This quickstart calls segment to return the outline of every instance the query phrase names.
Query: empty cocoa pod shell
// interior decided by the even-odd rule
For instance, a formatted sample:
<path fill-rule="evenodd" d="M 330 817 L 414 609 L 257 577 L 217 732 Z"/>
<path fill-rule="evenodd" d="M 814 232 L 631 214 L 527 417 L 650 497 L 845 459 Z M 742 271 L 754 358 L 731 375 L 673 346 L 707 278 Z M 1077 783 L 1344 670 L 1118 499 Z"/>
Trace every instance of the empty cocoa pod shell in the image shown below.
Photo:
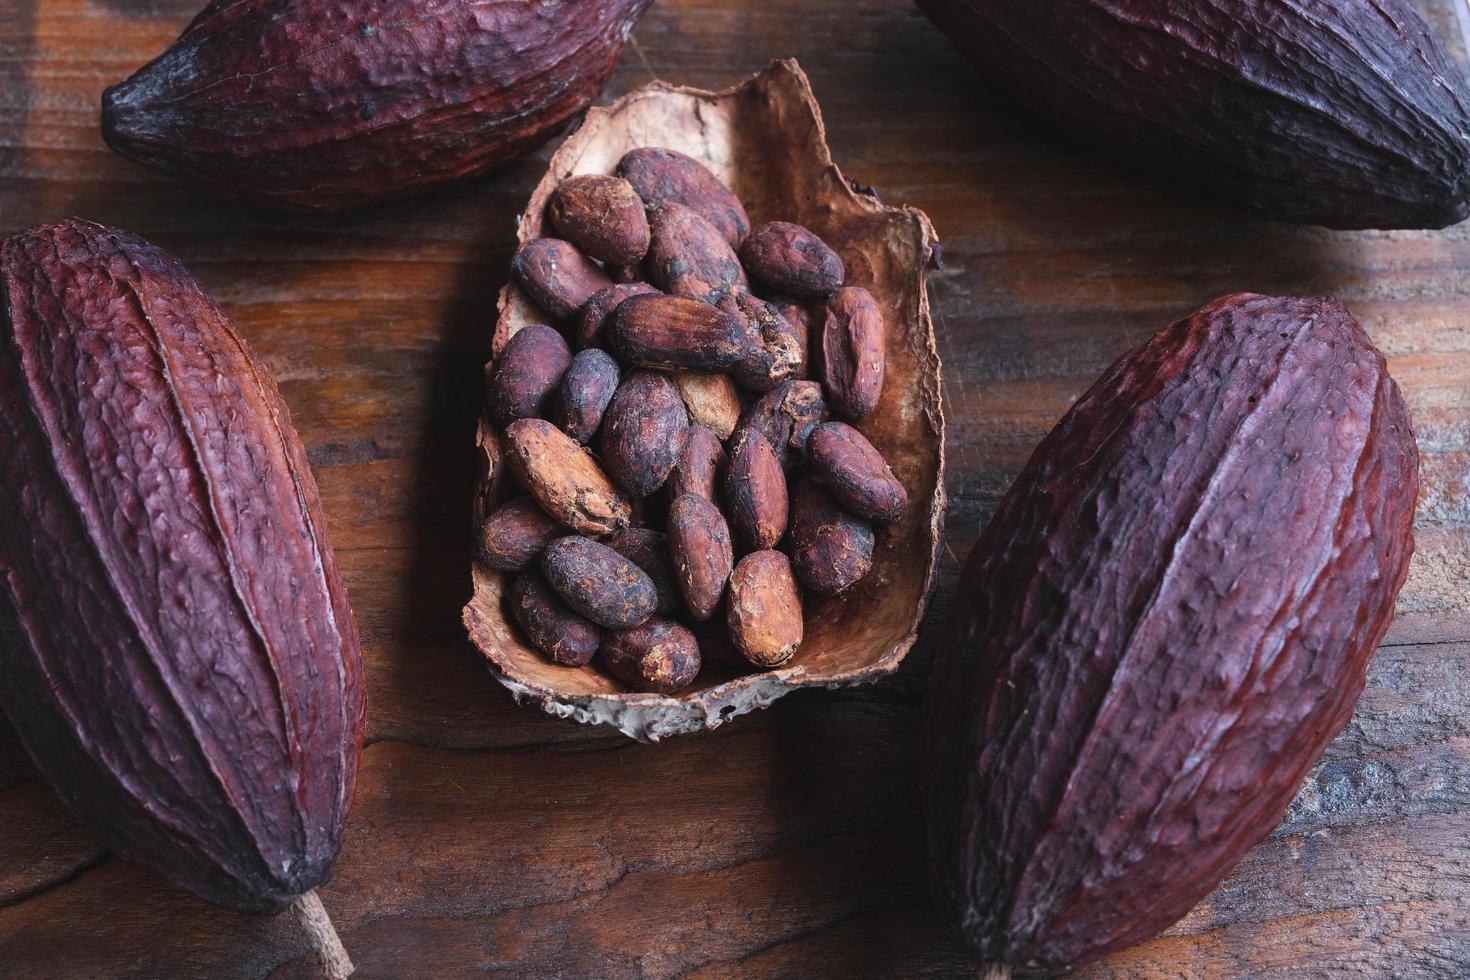
<path fill-rule="evenodd" d="M 717 229 L 692 209 L 676 203 L 663 203 L 650 208 L 648 216 L 651 232 L 650 244 L 644 265 L 651 282 L 667 293 L 716 305 L 737 291 L 749 288 L 745 273 L 735 253 Z"/>
<path fill-rule="evenodd" d="M 859 517 L 886 524 L 897 519 L 907 506 L 907 495 L 902 485 L 877 449 L 856 428 L 834 420 L 817 427 L 808 441 L 808 456 L 811 473 L 830 492 L 840 505 Z"/>
<path fill-rule="evenodd" d="M 512 336 L 496 361 L 487 387 L 491 416 L 501 427 L 521 418 L 545 417 L 549 412 L 553 396 L 572 359 L 567 343 L 557 330 L 541 324 L 529 324 Z"/>
<path fill-rule="evenodd" d="M 872 568 L 875 540 L 873 529 L 868 523 L 842 509 L 827 491 L 809 479 L 803 479 L 791 490 L 790 511 L 790 544 L 793 570 L 803 585 L 823 595 L 839 595 L 867 575 Z"/>
<path fill-rule="evenodd" d="M 630 375 L 617 390 L 604 416 L 600 445 L 601 456 L 606 471 L 619 485 L 636 497 L 648 497 L 663 485 L 683 449 L 688 429 L 687 411 L 672 383 L 664 373 L 639 370 Z"/>
<path fill-rule="evenodd" d="M 781 551 L 761 550 L 746 555 L 732 572 L 729 582 L 727 605 L 727 624 L 730 637 L 745 659 L 756 666 L 767 669 L 780 666 L 790 660 L 802 643 L 804 635 L 803 608 L 790 560 Z"/>
<path fill-rule="evenodd" d="M 685 494 L 693 494 L 717 504 L 720 498 L 719 492 L 727 460 L 725 449 L 718 436 L 704 426 L 692 425 L 689 429 L 684 447 L 668 481 L 669 496 L 673 500 Z"/>
<path fill-rule="evenodd" d="M 672 616 L 681 606 L 681 595 L 666 533 L 645 527 L 631 527 L 605 540 L 605 544 L 637 565 L 653 582 L 657 596 L 656 615 Z"/>
<path fill-rule="evenodd" d="M 505 457 L 510 469 L 547 514 L 579 533 L 597 535 L 616 533 L 628 526 L 632 513 L 629 501 L 585 449 L 548 421 L 537 419 L 522 419 L 504 429 Z"/>
<path fill-rule="evenodd" d="M 599 658 L 608 671 L 634 691 L 649 693 L 672 694 L 691 684 L 698 675 L 701 659 L 697 640 L 689 629 L 676 622 L 654 616 L 639 627 L 625 631 L 607 631 L 599 651 Z"/>
<path fill-rule="evenodd" d="M 606 175 L 585 174 L 570 177 L 559 184 L 548 203 L 548 217 L 559 236 L 575 245 L 592 258 L 608 264 L 626 266 L 640 262 L 647 251 L 650 239 L 650 230 L 643 202 L 626 180 Z"/>
<path fill-rule="evenodd" d="M 537 563 L 546 545 L 555 538 L 569 533 L 564 525 L 544 512 L 532 496 L 513 498 L 495 510 L 482 523 L 478 540 L 477 557 L 485 565 L 498 571 L 511 572 L 523 571 Z"/>
<path fill-rule="evenodd" d="M 829 416 L 820 384 L 809 381 L 784 382 L 752 403 L 744 412 L 736 426 L 735 438 L 748 429 L 759 432 L 775 451 L 783 469 L 789 472 L 804 460 L 807 441 L 812 431 Z"/>
<path fill-rule="evenodd" d="M 788 494 L 785 476 L 776 453 L 764 437 L 754 429 L 745 429 L 731 442 L 724 484 L 724 501 L 731 525 L 755 550 L 772 549 L 786 532 L 788 520 Z"/>
<path fill-rule="evenodd" d="M 618 175 L 629 181 L 649 208 L 668 203 L 680 204 L 696 212 L 717 229 L 731 248 L 737 247 L 749 231 L 749 220 L 745 209 L 738 197 L 701 163 L 675 149 L 641 146 L 626 153 L 617 166 Z"/>
<path fill-rule="evenodd" d="M 618 306 L 612 316 L 610 338 L 613 349 L 625 361 L 645 368 L 713 372 L 728 370 L 745 357 L 754 342 L 739 318 L 708 304 L 687 298 L 660 294 L 634 296 Z"/>
<path fill-rule="evenodd" d="M 555 238 L 541 238 L 526 242 L 518 250 L 512 261 L 512 271 L 516 280 L 536 304 L 560 322 L 573 318 L 595 293 L 613 284 L 601 269 L 570 243 Z"/>
<path fill-rule="evenodd" d="M 685 403 L 692 421 L 711 430 L 722 440 L 728 439 L 734 431 L 742 410 L 740 395 L 735 383 L 728 375 L 678 371 L 670 375 Z"/>
<path fill-rule="evenodd" d="M 650 577 L 633 562 L 606 545 L 581 536 L 557 538 L 548 544 L 541 557 L 541 569 L 546 580 L 572 609 L 592 622 L 609 629 L 628 629 L 641 623 L 654 613 L 657 603 L 656 589 Z"/>
<path fill-rule="evenodd" d="M 709 619 L 719 604 L 734 563 L 733 547 L 728 524 L 718 508 L 707 499 L 693 494 L 685 494 L 675 499 L 669 507 L 668 538 L 677 581 L 686 606 L 695 620 Z"/>
<path fill-rule="evenodd" d="M 869 292 L 861 287 L 843 287 L 828 299 L 825 310 L 822 339 L 823 375 L 828 403 L 835 414 L 853 420 L 862 419 L 877 407 L 883 388 L 886 360 L 886 336 L 881 311 Z"/>
<path fill-rule="evenodd" d="M 747 271 L 766 287 L 803 299 L 823 299 L 842 286 L 846 272 L 841 259 L 824 241 L 807 229 L 791 222 L 773 221 L 759 226 L 751 232 L 740 246 L 739 257 Z"/>
<path fill-rule="evenodd" d="M 592 295 L 583 306 L 577 318 L 576 338 L 579 348 L 606 347 L 608 342 L 605 332 L 608 318 L 624 300 L 633 296 L 655 294 L 659 291 L 644 281 L 618 282 L 603 288 Z"/>
<path fill-rule="evenodd" d="M 602 632 L 596 625 L 578 614 L 535 572 L 527 572 L 517 576 L 506 596 L 513 617 L 532 644 L 554 663 L 569 666 L 579 666 L 590 662 L 601 644 Z"/>
<path fill-rule="evenodd" d="M 732 367 L 731 373 L 740 384 L 753 391 L 767 392 L 794 376 L 805 357 L 805 344 L 795 328 L 785 320 L 775 306 L 748 293 L 741 293 L 720 303 L 720 308 L 741 318 L 751 339 L 750 349 L 746 356 Z"/>
<path fill-rule="evenodd" d="M 573 358 L 558 388 L 553 415 L 557 425 L 573 439 L 584 444 L 588 443 L 599 428 L 606 410 L 620 384 L 620 371 L 616 360 L 604 351 L 595 348 L 581 351 Z"/>

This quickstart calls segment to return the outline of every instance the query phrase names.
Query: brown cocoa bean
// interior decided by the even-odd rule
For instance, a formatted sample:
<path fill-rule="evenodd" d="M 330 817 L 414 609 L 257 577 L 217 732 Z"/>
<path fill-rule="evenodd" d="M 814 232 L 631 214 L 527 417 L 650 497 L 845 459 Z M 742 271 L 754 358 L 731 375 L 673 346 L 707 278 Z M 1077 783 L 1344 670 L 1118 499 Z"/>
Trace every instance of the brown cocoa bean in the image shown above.
<path fill-rule="evenodd" d="M 871 525 L 842 509 L 826 490 L 806 478 L 792 489 L 790 505 L 790 542 L 793 570 L 803 585 L 821 594 L 834 595 L 841 593 L 862 578 L 871 570 L 875 538 Z"/>
<path fill-rule="evenodd" d="M 718 508 L 707 499 L 693 494 L 685 494 L 675 499 L 669 508 L 668 539 L 679 587 L 691 616 L 698 621 L 708 619 L 718 606 L 734 563 L 733 547 L 728 524 Z"/>
<path fill-rule="evenodd" d="M 750 274 L 767 287 L 805 299 L 822 299 L 841 287 L 845 276 L 845 269 L 839 256 L 815 234 L 801 226 L 790 222 L 774 221 L 762 225 L 753 230 L 742 243 L 739 250 L 739 258 Z"/>
<path fill-rule="evenodd" d="M 745 429 L 731 443 L 724 487 L 726 507 L 731 524 L 737 532 L 757 550 L 772 549 L 786 532 L 788 519 L 788 496 L 785 476 L 776 453 L 762 434 L 754 429 Z"/>
<path fill-rule="evenodd" d="M 636 692 L 670 694 L 690 685 L 698 675 L 701 663 L 699 646 L 692 632 L 678 623 L 654 616 L 638 628 L 626 631 L 607 631 L 598 653 L 602 663 L 612 675 Z"/>
<path fill-rule="evenodd" d="M 711 430 L 722 440 L 728 439 L 734 431 L 742 410 L 740 395 L 735 383 L 728 375 L 678 371 L 671 376 L 688 410 L 692 421 Z"/>
<path fill-rule="evenodd" d="M 488 567 L 502 572 L 520 572 L 535 564 L 550 541 L 567 533 L 567 529 L 559 522 L 542 511 L 533 496 L 517 497 L 501 505 L 483 521 L 478 538 L 477 558 Z"/>
<path fill-rule="evenodd" d="M 597 174 L 581 174 L 564 179 L 553 192 L 548 203 L 548 215 L 553 227 L 561 237 L 575 245 L 592 258 L 613 265 L 632 265 L 641 261 L 649 246 L 650 232 L 643 202 L 628 182 L 620 178 Z"/>
<path fill-rule="evenodd" d="M 504 426 L 517 419 L 544 417 L 550 405 L 552 396 L 571 363 L 571 353 L 565 340 L 557 330 L 541 324 L 529 324 L 516 331 L 506 343 L 495 363 L 488 388 L 491 416 L 497 425 Z"/>
<path fill-rule="evenodd" d="M 823 375 L 829 405 L 835 414 L 854 420 L 860 419 L 874 410 L 879 403 L 884 379 L 886 338 L 881 311 L 868 291 L 860 287 L 844 287 L 833 294 L 826 304 L 822 339 Z"/>
<path fill-rule="evenodd" d="M 569 242 L 552 238 L 537 238 L 521 245 L 512 261 L 512 271 L 518 283 L 538 306 L 558 321 L 571 320 L 595 292 L 612 284 L 602 270 Z"/>
<path fill-rule="evenodd" d="M 576 338 L 579 348 L 607 347 L 606 327 L 610 316 L 623 301 L 633 296 L 657 294 L 658 290 L 645 282 L 618 282 L 599 290 L 590 297 L 581 309 L 577 321 Z"/>
<path fill-rule="evenodd" d="M 630 560 L 646 573 L 653 582 L 657 596 L 656 615 L 671 616 L 681 607 L 681 596 L 667 538 L 663 532 L 644 527 L 632 527 L 606 540 L 606 545 Z"/>
<path fill-rule="evenodd" d="M 735 437 L 748 428 L 759 432 L 776 452 L 784 470 L 790 472 L 804 459 L 807 441 L 812 431 L 829 417 L 820 384 L 810 381 L 787 381 L 760 397 L 745 410 L 736 426 Z"/>
<path fill-rule="evenodd" d="M 562 600 L 537 573 L 528 572 L 517 576 L 507 593 L 507 599 L 512 616 L 532 645 L 556 663 L 571 666 L 579 666 L 590 662 L 602 642 L 602 632 L 597 626 L 572 610 Z"/>
<path fill-rule="evenodd" d="M 749 231 L 749 219 L 739 199 L 702 164 L 687 155 L 671 149 L 646 147 L 632 150 L 623 156 L 617 167 L 618 175 L 628 180 L 645 203 L 651 207 L 670 202 L 681 204 L 692 209 L 717 228 L 730 247 L 737 247 Z"/>
<path fill-rule="evenodd" d="M 730 637 L 744 658 L 756 666 L 769 669 L 783 665 L 796 653 L 804 637 L 803 608 L 790 560 L 779 551 L 762 550 L 746 555 L 735 568 L 729 580 L 727 607 L 727 624 Z"/>
<path fill-rule="evenodd" d="M 540 568 L 546 580 L 572 609 L 597 625 L 612 629 L 629 629 L 641 623 L 654 613 L 657 603 L 656 589 L 650 577 L 633 562 L 606 545 L 581 536 L 567 536 L 550 541 L 542 555 Z"/>
<path fill-rule="evenodd" d="M 720 303 L 720 308 L 742 320 L 751 339 L 749 354 L 730 369 L 734 377 L 743 386 L 756 392 L 768 392 L 794 375 L 804 356 L 804 343 L 795 328 L 785 320 L 773 305 L 748 293 L 741 293 Z"/>
<path fill-rule="evenodd" d="M 518 480 L 535 498 L 545 512 L 579 533 L 598 535 L 615 533 L 627 527 L 632 513 L 629 500 L 613 483 L 584 448 L 548 421 L 536 419 L 522 419 L 510 424 L 504 431 L 507 464 Z"/>
<path fill-rule="evenodd" d="M 646 275 L 641 262 L 627 265 L 605 265 L 605 272 L 615 284 L 629 284 L 635 282 L 646 281 Z"/>
<path fill-rule="evenodd" d="M 639 371 L 632 374 L 620 385 L 604 415 L 600 445 L 604 467 L 613 480 L 634 496 L 647 497 L 662 486 L 682 451 L 688 428 L 688 414 L 669 377 L 659 372 Z"/>
<path fill-rule="evenodd" d="M 813 432 L 808 443 L 808 457 L 812 475 L 827 488 L 840 505 L 861 518 L 884 523 L 896 520 L 907 506 L 907 493 L 882 455 L 859 431 L 846 423 L 833 421 L 818 426 Z"/>
<path fill-rule="evenodd" d="M 682 297 L 662 295 L 639 295 L 628 299 L 618 306 L 611 319 L 610 337 L 614 351 L 627 362 L 646 368 L 708 372 L 725 371 L 745 357 L 751 344 L 742 321 L 710 305 Z"/>
<path fill-rule="evenodd" d="M 811 376 L 810 355 L 817 322 L 814 318 L 810 307 L 806 302 L 785 296 L 771 296 L 768 301 L 793 329 L 800 343 L 800 361 L 790 377 L 794 380 L 804 380 Z"/>
<path fill-rule="evenodd" d="M 609 354 L 599 349 L 588 349 L 579 352 L 572 360 L 559 387 L 554 408 L 554 419 L 557 425 L 572 438 L 585 445 L 599 429 L 605 412 L 619 385 L 620 373 L 616 360 Z"/>
<path fill-rule="evenodd" d="M 717 229 L 692 209 L 676 203 L 664 203 L 651 208 L 648 214 L 651 238 L 645 265 L 651 281 L 667 293 L 713 304 L 749 287 L 745 273 L 735 253 Z"/>
<path fill-rule="evenodd" d="M 675 499 L 685 494 L 693 494 L 718 504 L 718 490 L 726 462 L 726 454 L 720 439 L 715 433 L 701 425 L 691 425 L 689 429 L 685 445 L 671 474 L 668 483 L 670 499 Z"/>

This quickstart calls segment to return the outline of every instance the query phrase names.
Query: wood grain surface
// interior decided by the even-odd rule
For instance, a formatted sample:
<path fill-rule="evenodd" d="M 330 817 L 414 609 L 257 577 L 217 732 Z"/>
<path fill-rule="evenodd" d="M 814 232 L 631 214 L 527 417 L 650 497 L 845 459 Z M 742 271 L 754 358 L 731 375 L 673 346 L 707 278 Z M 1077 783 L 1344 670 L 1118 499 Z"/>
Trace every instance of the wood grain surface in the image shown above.
<path fill-rule="evenodd" d="M 981 86 L 943 39 L 904 0 L 659 0 L 637 28 L 608 95 L 660 78 L 714 88 L 732 84 L 780 55 L 800 58 L 822 103 L 834 156 L 850 177 L 930 213 L 946 251 L 931 288 L 946 384 L 950 508 L 943 580 L 921 642 L 897 675 L 871 688 L 801 693 L 711 733 L 649 747 L 517 707 L 482 668 L 458 621 L 469 585 L 469 512 L 481 375 L 520 208 L 545 165 L 546 151 L 491 179 L 359 214 L 306 219 L 256 213 L 175 183 L 108 153 L 97 134 L 99 92 L 161 50 L 195 13 L 195 0 L 0 0 L 0 235 L 74 214 L 126 227 L 179 254 L 222 300 L 276 375 L 309 450 L 365 645 L 370 738 L 345 848 L 323 897 L 364 977 L 972 977 L 927 912 L 916 782 L 916 723 L 931 644 L 961 557 L 1034 444 L 1105 365 L 1134 342 L 1219 294 L 1235 290 L 1339 295 L 1383 347 L 1413 409 L 1425 462 L 1416 557 L 1396 624 L 1378 655 L 1355 719 L 1302 789 L 1284 825 L 1170 933 L 1082 972 L 1083 976 L 1459 977 L 1470 974 L 1470 357 L 1470 225 L 1435 233 L 1337 233 L 1260 222 L 1178 186 L 1112 168 L 1054 140 Z M 310 960 L 292 922 L 219 911 L 111 855 L 59 806 L 0 724 L 0 978 L 309 977 Z M 1439 0 L 1429 10 L 1449 33 L 1470 16 Z"/>

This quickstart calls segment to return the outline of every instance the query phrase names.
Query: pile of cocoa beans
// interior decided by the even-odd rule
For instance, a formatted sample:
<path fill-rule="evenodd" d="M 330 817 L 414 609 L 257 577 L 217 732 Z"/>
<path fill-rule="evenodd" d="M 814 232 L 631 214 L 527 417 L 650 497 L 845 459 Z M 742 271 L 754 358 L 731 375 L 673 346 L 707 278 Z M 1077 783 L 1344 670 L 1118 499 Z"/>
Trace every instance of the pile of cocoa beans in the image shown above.
<path fill-rule="evenodd" d="M 896 520 L 907 506 L 907 491 L 857 425 L 878 406 L 884 379 L 885 337 L 882 313 L 865 288 L 845 285 L 845 264 L 832 248 L 804 226 L 774 220 L 752 230 L 741 200 L 697 160 L 669 149 L 638 148 L 622 157 L 615 176 L 588 174 L 564 179 L 549 200 L 547 218 L 556 235 L 524 242 L 511 264 L 515 280 L 554 325 L 529 324 L 510 336 L 490 373 L 487 413 L 499 432 L 507 466 L 527 495 L 510 498 L 487 517 L 479 533 L 479 560 L 489 568 L 517 575 L 506 593 L 511 615 L 534 646 L 557 664 L 584 666 L 596 656 L 612 675 L 635 691 L 672 693 L 694 682 L 704 660 L 769 670 L 789 661 L 804 640 L 803 591 L 840 595 L 871 570 L 876 526 Z"/>

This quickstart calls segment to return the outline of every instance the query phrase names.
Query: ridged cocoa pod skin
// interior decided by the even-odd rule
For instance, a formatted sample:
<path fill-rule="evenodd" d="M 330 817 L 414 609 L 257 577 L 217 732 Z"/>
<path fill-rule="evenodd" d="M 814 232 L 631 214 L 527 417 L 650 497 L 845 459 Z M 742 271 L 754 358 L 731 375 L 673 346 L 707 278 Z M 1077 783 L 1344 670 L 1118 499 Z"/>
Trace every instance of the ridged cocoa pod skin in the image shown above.
<path fill-rule="evenodd" d="M 570 177 L 560 183 L 548 202 L 548 215 L 552 225 L 561 237 L 571 242 L 592 258 L 611 265 L 626 266 L 640 262 L 648 249 L 650 232 L 644 204 L 627 181 L 606 175 L 584 174 Z"/>
<path fill-rule="evenodd" d="M 535 565 L 548 543 L 555 538 L 569 533 L 562 524 L 542 511 L 532 496 L 514 498 L 498 507 L 482 523 L 478 539 L 477 558 L 490 569 L 506 572 L 520 572 Z"/>
<path fill-rule="evenodd" d="M 516 280 L 534 302 L 554 318 L 565 322 L 577 316 L 586 303 L 601 290 L 613 285 L 604 272 L 569 242 L 552 238 L 538 238 L 527 242 L 519 248 L 512 261 L 512 272 Z"/>
<path fill-rule="evenodd" d="M 752 231 L 741 245 L 738 256 L 748 272 L 762 284 L 772 289 L 805 299 L 824 299 L 842 285 L 845 277 L 845 268 L 839 256 L 815 234 L 801 226 L 790 222 L 774 221 L 760 226 Z"/>
<path fill-rule="evenodd" d="M 769 669 L 783 665 L 795 654 L 804 637 L 803 611 L 798 587 L 788 557 L 779 551 L 759 550 L 744 556 L 731 574 L 727 604 L 727 624 L 730 637 L 744 658 L 757 667 Z"/>
<path fill-rule="evenodd" d="M 605 544 L 638 566 L 653 582 L 657 596 L 656 615 L 670 616 L 680 608 L 681 598 L 667 537 L 663 532 L 644 527 L 632 527 L 606 540 Z"/>
<path fill-rule="evenodd" d="M 663 485 L 682 452 L 688 429 L 687 411 L 669 377 L 659 372 L 639 371 L 630 375 L 619 388 L 605 414 L 600 441 L 601 455 L 605 469 L 615 482 L 636 497 L 648 497 Z"/>
<path fill-rule="evenodd" d="M 843 287 L 835 292 L 827 301 L 822 335 L 823 377 L 826 386 L 827 400 L 834 414 L 853 420 L 860 420 L 876 408 L 881 397 L 886 363 L 886 338 L 881 312 L 870 294 L 862 287 Z"/>
<path fill-rule="evenodd" d="M 510 337 L 497 360 L 488 385 L 491 415 L 497 425 L 503 426 L 518 419 L 546 416 L 559 383 L 571 364 L 572 356 L 565 339 L 553 328 L 539 324 L 528 324 Z"/>
<path fill-rule="evenodd" d="M 944 917 L 976 960 L 1067 970 L 1154 935 L 1183 915 L 1277 824 L 1304 777 L 1351 715 L 1371 654 L 1388 626 L 1410 557 L 1418 465 L 1408 409 L 1367 336 L 1337 301 L 1237 294 L 1216 301 L 1124 355 L 1062 418 L 1018 476 L 967 562 L 937 653 L 926 706 L 924 749 L 932 881 Z"/>
<path fill-rule="evenodd" d="M 748 216 L 739 199 L 702 164 L 681 152 L 666 148 L 642 147 L 627 152 L 617 165 L 617 174 L 630 182 L 649 208 L 665 203 L 676 203 L 692 209 L 717 229 L 732 249 L 738 247 L 750 228 Z"/>
<path fill-rule="evenodd" d="M 615 359 L 604 351 L 592 348 L 579 352 L 572 360 L 557 391 L 554 413 L 555 423 L 574 440 L 586 444 L 598 431 L 605 413 L 620 383 L 620 369 Z"/>
<path fill-rule="evenodd" d="M 1086 0 L 1025 4 L 991 0 L 919 0 L 919 5 L 952 42 L 1019 100 L 1056 122 L 1068 135 L 1116 148 L 1128 161 L 1205 184 L 1266 217 L 1343 228 L 1438 228 L 1464 220 L 1470 195 L 1470 91 L 1442 44 L 1407 0 L 1340 0 L 1302 4 L 1285 0 L 1211 0 L 1182 4 L 1166 0 Z"/>
<path fill-rule="evenodd" d="M 683 297 L 660 295 L 646 295 L 631 297 L 616 308 L 610 324 L 611 347 L 624 361 L 646 368 L 708 372 L 726 371 L 745 357 L 752 342 L 741 320 L 710 305 Z"/>
<path fill-rule="evenodd" d="M 698 642 L 690 630 L 679 623 L 655 616 L 633 630 L 606 632 L 598 657 L 610 673 L 635 691 L 647 693 L 672 694 L 693 683 L 699 672 L 701 659 Z"/>
<path fill-rule="evenodd" d="M 507 426 L 503 434 L 507 465 L 521 485 L 527 489 L 545 512 L 578 533 L 593 535 L 613 534 L 626 528 L 633 516 L 630 501 L 612 482 L 586 449 L 548 421 L 537 419 L 524 419 Z"/>
<path fill-rule="evenodd" d="M 506 596 L 512 616 L 533 645 L 553 662 L 567 666 L 580 666 L 589 663 L 601 645 L 602 631 L 594 624 L 572 610 L 538 573 L 529 572 L 516 576 Z"/>
<path fill-rule="evenodd" d="M 633 562 L 606 545 L 581 536 L 566 536 L 550 542 L 542 554 L 541 567 L 545 579 L 573 610 L 595 624 L 610 629 L 629 629 L 641 623 L 654 613 L 657 603 L 657 593 L 652 579 Z"/>
<path fill-rule="evenodd" d="M 746 356 L 732 367 L 731 374 L 743 386 L 752 391 L 766 393 L 792 377 L 805 359 L 805 343 L 796 330 L 773 305 L 746 291 L 720 302 L 720 308 L 742 319 L 752 342 Z"/>
<path fill-rule="evenodd" d="M 861 432 L 845 423 L 835 421 L 825 423 L 814 430 L 808 442 L 808 456 L 812 475 L 826 487 L 840 505 L 861 518 L 881 523 L 892 522 L 902 515 L 908 504 L 906 491 L 881 454 Z"/>
<path fill-rule="evenodd" d="M 690 425 L 684 447 L 669 478 L 668 485 L 670 498 L 675 499 L 685 494 L 694 494 L 718 505 L 720 497 L 719 490 L 728 460 L 723 444 L 715 433 L 702 425 Z"/>
<path fill-rule="evenodd" d="M 746 275 L 734 251 L 715 227 L 692 209 L 676 203 L 663 203 L 650 208 L 648 214 L 651 236 L 645 267 L 653 284 L 670 294 L 715 304 L 748 287 Z"/>
<path fill-rule="evenodd" d="M 868 523 L 842 509 L 827 491 L 809 479 L 802 479 L 790 491 L 790 548 L 794 573 L 804 586 L 822 595 L 838 595 L 866 576 L 872 567 L 875 535 Z"/>
<path fill-rule="evenodd" d="M 327 537 L 316 485 L 279 390 L 226 315 L 176 258 L 125 232 L 74 219 L 14 236 L 0 247 L 0 428 L 5 444 L 0 485 L 0 702 L 42 774 L 114 851 L 153 869 L 209 901 L 252 912 L 274 912 L 328 879 L 353 791 L 363 727 L 363 690 L 357 630 Z"/>
<path fill-rule="evenodd" d="M 579 348 L 604 348 L 608 346 L 605 329 L 609 318 L 621 303 L 632 296 L 657 294 L 659 291 L 647 283 L 636 281 L 616 283 L 598 290 L 583 305 L 577 317 L 576 338 Z"/>
<path fill-rule="evenodd" d="M 692 618 L 700 621 L 709 619 L 718 607 L 734 564 L 734 553 L 729 527 L 719 508 L 705 498 L 692 494 L 676 497 L 670 507 L 667 527 L 670 551 L 676 572 L 676 581 Z"/>
<path fill-rule="evenodd" d="M 745 410 L 736 426 L 734 437 L 738 438 L 743 430 L 750 429 L 760 432 L 775 451 L 785 470 L 789 473 L 805 459 L 807 441 L 812 431 L 829 417 L 820 383 L 809 381 L 794 381 L 784 383 L 762 396 Z"/>
<path fill-rule="evenodd" d="M 337 209 L 361 205 L 481 173 L 521 156 L 552 136 L 595 99 L 623 48 L 628 32 L 652 0 L 606 0 L 573 4 L 550 4 L 519 0 L 491 5 L 437 4 L 424 0 L 346 0 L 339 4 L 305 4 L 284 0 L 214 0 L 162 55 L 103 95 L 102 132 L 110 147 L 125 156 L 267 206 L 310 210 Z"/>
<path fill-rule="evenodd" d="M 725 506 L 732 528 L 756 550 L 771 549 L 784 536 L 788 523 L 789 505 L 786 479 L 778 457 L 766 438 L 754 429 L 746 429 L 731 441 L 724 485 Z"/>

